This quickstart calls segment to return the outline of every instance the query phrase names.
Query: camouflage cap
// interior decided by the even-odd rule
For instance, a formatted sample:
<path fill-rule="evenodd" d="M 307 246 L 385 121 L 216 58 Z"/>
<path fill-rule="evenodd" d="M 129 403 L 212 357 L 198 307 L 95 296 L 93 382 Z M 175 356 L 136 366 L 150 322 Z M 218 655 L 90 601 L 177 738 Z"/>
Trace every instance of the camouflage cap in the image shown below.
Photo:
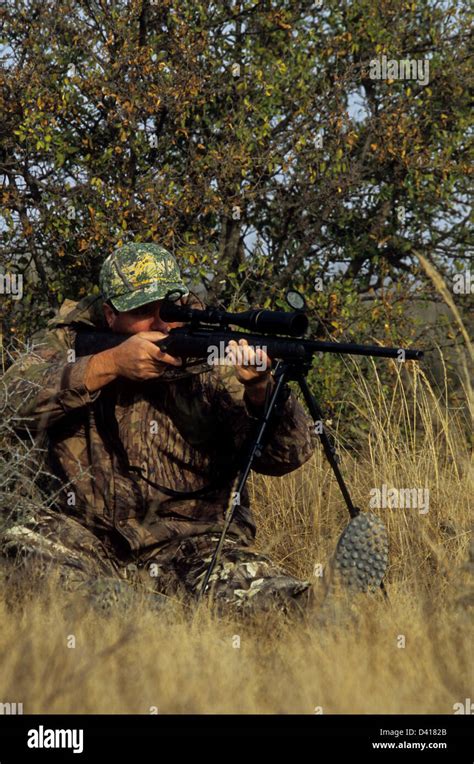
<path fill-rule="evenodd" d="M 177 296 L 186 296 L 189 291 L 182 280 L 176 259 L 165 248 L 153 243 L 131 243 L 116 249 L 103 263 L 100 274 L 100 287 L 104 300 L 110 301 L 116 310 L 123 312 L 131 310 L 157 300 L 165 298 L 169 292 L 175 292 Z"/>

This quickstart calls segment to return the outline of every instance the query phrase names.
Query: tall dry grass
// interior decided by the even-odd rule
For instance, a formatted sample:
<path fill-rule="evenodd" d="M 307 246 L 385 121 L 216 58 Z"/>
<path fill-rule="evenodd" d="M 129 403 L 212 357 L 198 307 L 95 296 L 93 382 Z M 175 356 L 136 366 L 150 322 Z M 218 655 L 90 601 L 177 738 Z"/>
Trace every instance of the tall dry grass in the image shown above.
<path fill-rule="evenodd" d="M 325 569 L 348 517 L 336 485 L 319 449 L 307 465 L 282 479 L 253 476 L 250 486 L 259 529 L 258 546 L 295 574 L 313 580 L 317 605 L 303 617 L 287 618 L 270 613 L 249 624 L 213 615 L 207 606 L 192 611 L 179 601 L 173 601 L 158 615 L 138 606 L 104 617 L 78 600 L 68 600 L 48 590 L 18 606 L 0 602 L 1 654 L 0 701 L 22 703 L 26 713 L 305 713 L 453 713 L 453 705 L 473 696 L 469 634 L 474 562 L 467 563 L 472 485 L 466 435 L 466 409 L 451 408 L 449 386 L 435 392 L 422 371 L 412 364 L 393 364 L 393 384 L 388 392 L 376 374 L 369 386 L 356 361 L 349 361 L 347 370 L 353 377 L 351 405 L 366 421 L 368 433 L 356 452 L 344 446 L 344 422 L 332 422 L 341 442 L 342 467 L 358 506 L 367 510 L 370 490 L 383 484 L 400 488 L 429 488 L 429 511 L 423 515 L 416 509 L 375 509 L 387 524 L 391 548 L 387 581 L 389 604 L 379 594 L 363 596 L 349 604 L 341 599 L 333 609 L 319 611 L 325 577 L 314 576 L 318 562 Z M 466 404 L 472 405 L 471 391 L 465 386 Z"/>

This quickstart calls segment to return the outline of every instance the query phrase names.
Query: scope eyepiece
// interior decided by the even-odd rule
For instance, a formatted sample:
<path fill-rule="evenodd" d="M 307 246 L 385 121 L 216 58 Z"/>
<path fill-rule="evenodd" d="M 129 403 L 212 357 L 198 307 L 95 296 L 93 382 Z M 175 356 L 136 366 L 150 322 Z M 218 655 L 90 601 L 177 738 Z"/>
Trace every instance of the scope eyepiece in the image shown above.
<path fill-rule="evenodd" d="M 192 321 L 194 310 L 185 306 L 179 305 L 175 302 L 167 299 L 160 307 L 160 318 L 164 321 L 172 322 L 177 321 L 183 322 Z"/>

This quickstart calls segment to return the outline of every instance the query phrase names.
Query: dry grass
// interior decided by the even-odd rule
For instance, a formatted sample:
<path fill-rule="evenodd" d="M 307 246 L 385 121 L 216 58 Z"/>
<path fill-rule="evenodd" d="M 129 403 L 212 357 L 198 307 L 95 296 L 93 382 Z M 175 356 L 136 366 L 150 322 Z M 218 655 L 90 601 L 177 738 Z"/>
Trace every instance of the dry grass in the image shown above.
<path fill-rule="evenodd" d="M 363 597 L 333 620 L 321 623 L 316 612 L 290 621 L 272 613 L 253 623 L 240 623 L 228 618 L 216 619 L 207 608 L 191 612 L 177 602 L 161 615 L 135 609 L 109 617 L 101 616 L 79 603 L 66 605 L 60 598 L 44 595 L 12 610 L 0 602 L 2 664 L 0 701 L 22 702 L 26 713 L 150 713 L 154 706 L 161 713 L 314 713 L 321 709 L 326 713 L 453 713 L 453 704 L 472 696 L 472 664 L 468 644 L 468 591 L 474 574 L 466 563 L 470 529 L 469 502 L 469 464 L 462 411 L 450 409 L 448 390 L 435 394 L 422 373 L 413 366 L 393 366 L 393 386 L 389 395 L 378 384 L 368 387 L 354 363 L 350 368 L 357 379 L 357 398 L 352 403 L 366 418 L 371 430 L 359 453 L 342 449 L 342 465 L 357 504 L 367 510 L 370 489 L 385 484 L 396 487 L 429 487 L 430 507 L 424 516 L 415 509 L 377 509 L 388 526 L 391 545 L 391 563 L 388 575 L 389 605 L 378 595 Z M 322 587 L 321 579 L 312 577 L 315 563 L 326 564 L 348 518 L 335 483 L 319 450 L 309 464 L 282 480 L 255 476 L 250 484 L 259 528 L 258 545 L 296 574 L 313 579 L 317 593 Z M 75 648 L 68 647 L 68 636 L 75 636 Z M 405 647 L 399 647 L 401 634 L 405 636 Z"/>

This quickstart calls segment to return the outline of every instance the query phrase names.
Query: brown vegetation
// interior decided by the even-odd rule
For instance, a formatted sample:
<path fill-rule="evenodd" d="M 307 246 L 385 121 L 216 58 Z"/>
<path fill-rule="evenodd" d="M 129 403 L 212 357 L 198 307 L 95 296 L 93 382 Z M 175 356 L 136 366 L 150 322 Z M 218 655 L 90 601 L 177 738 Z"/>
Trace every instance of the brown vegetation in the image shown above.
<path fill-rule="evenodd" d="M 208 607 L 192 610 L 175 600 L 158 615 L 138 606 L 103 616 L 79 600 L 68 600 L 54 590 L 36 594 L 33 586 L 25 603 L 0 603 L 2 664 L 0 701 L 23 702 L 24 713 L 300 713 L 453 713 L 453 705 L 469 698 L 472 667 L 468 646 L 468 613 L 473 600 L 473 565 L 466 563 L 469 538 L 469 464 L 465 442 L 465 424 L 449 405 L 449 394 L 436 395 L 420 371 L 407 365 L 401 372 L 397 366 L 393 391 L 388 397 L 378 388 L 367 389 L 361 376 L 352 405 L 365 413 L 370 431 L 358 454 L 342 450 L 342 465 L 358 504 L 367 510 L 370 490 L 384 483 L 396 487 L 429 487 L 429 511 L 423 515 L 415 508 L 374 510 L 387 522 L 391 544 L 391 560 L 387 580 L 390 602 L 386 604 L 380 594 L 363 596 L 349 604 L 340 599 L 333 608 L 319 608 L 324 579 L 313 576 L 315 564 L 322 563 L 324 571 L 347 517 L 335 485 L 320 452 L 302 469 L 282 479 L 254 476 L 251 486 L 259 526 L 258 545 L 291 570 L 314 581 L 318 604 L 305 618 L 286 619 L 273 612 L 250 624 L 213 616 Z"/>

